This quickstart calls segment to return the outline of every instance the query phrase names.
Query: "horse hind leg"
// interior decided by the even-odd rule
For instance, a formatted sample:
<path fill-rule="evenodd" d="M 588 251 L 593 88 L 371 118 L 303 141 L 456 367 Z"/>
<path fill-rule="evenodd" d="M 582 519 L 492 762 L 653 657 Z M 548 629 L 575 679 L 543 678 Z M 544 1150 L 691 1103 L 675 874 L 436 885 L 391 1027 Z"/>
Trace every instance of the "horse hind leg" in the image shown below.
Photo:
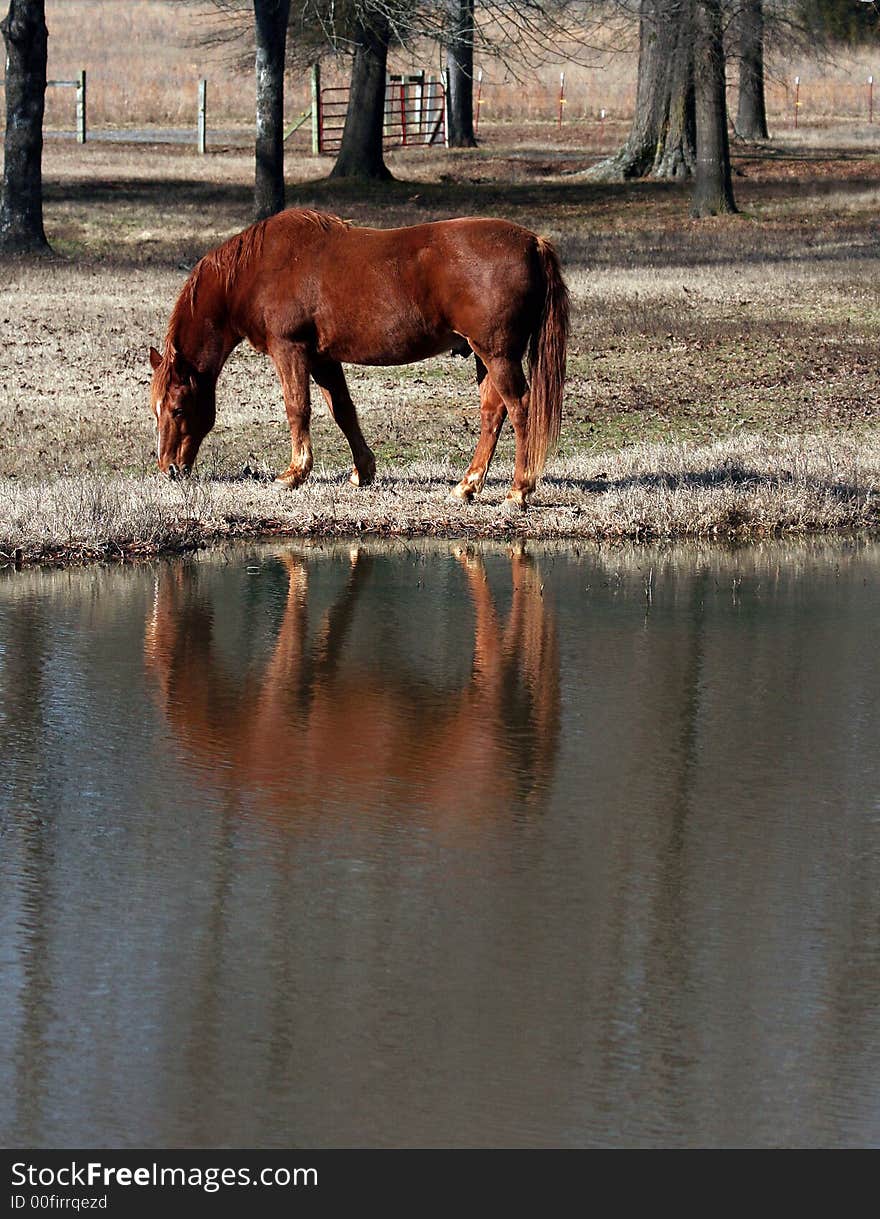
<path fill-rule="evenodd" d="M 334 361 L 313 359 L 311 366 L 311 372 L 326 401 L 332 417 L 345 435 L 351 449 L 354 464 L 350 479 L 351 483 L 357 486 L 368 486 L 375 478 L 376 466 L 375 456 L 368 446 L 362 433 L 354 404 L 351 398 L 341 364 Z"/>
<path fill-rule="evenodd" d="M 477 374 L 481 405 L 481 431 L 472 461 L 461 481 L 453 489 L 452 496 L 467 502 L 482 491 L 490 464 L 495 452 L 506 412 L 504 400 L 487 374 L 486 366 L 480 358 L 476 356 Z"/>
<path fill-rule="evenodd" d="M 494 383 L 495 389 L 502 399 L 515 433 L 515 465 L 513 482 L 506 496 L 507 504 L 525 508 L 527 497 L 535 490 L 536 478 L 533 472 L 527 469 L 527 443 L 529 408 L 529 388 L 520 361 L 508 357 L 483 355 L 482 358 L 487 366 L 489 379 Z"/>

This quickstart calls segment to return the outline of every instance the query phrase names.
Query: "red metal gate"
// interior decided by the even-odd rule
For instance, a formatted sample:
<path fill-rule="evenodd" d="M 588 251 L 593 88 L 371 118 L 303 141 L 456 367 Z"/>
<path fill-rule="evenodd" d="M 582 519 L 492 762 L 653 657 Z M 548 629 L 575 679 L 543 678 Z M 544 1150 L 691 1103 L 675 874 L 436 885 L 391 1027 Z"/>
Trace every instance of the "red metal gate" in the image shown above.
<path fill-rule="evenodd" d="M 390 75 L 386 78 L 383 141 L 384 148 L 445 146 L 447 140 L 445 90 L 441 79 L 422 74 Z M 318 113 L 314 130 L 317 136 L 317 153 L 336 153 L 340 148 L 349 96 L 349 85 L 317 87 Z"/>

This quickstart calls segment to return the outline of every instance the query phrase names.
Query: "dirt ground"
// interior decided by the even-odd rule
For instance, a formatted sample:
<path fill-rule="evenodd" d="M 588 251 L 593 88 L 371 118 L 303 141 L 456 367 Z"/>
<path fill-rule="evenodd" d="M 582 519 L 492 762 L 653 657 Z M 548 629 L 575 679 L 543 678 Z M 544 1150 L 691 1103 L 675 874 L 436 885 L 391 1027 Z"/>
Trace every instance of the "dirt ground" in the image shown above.
<path fill-rule="evenodd" d="M 597 186 L 578 174 L 623 138 L 621 126 L 547 124 L 485 127 L 478 151 L 400 151 L 388 159 L 398 181 L 367 189 L 326 181 L 330 160 L 288 155 L 288 204 L 333 211 L 357 223 L 392 226 L 458 215 L 500 215 L 535 229 L 556 242 L 573 297 L 573 327 L 559 469 L 581 458 L 602 463 L 628 446 L 650 443 L 704 445 L 745 435 L 766 438 L 843 434 L 873 442 L 880 413 L 880 141 L 877 128 L 806 129 L 759 146 L 734 149 L 738 216 L 700 222 L 689 220 L 686 189 L 661 182 Z M 173 300 L 196 259 L 250 221 L 253 158 L 240 150 L 217 148 L 201 159 L 187 147 L 48 140 L 45 153 L 45 225 L 57 257 L 39 263 L 8 260 L 0 264 L 0 475 L 31 485 L 69 476 L 151 476 L 156 438 L 148 405 L 148 345 L 160 345 Z M 351 389 L 383 471 L 417 461 L 466 466 L 478 429 L 477 397 L 470 364 L 449 356 L 398 369 L 350 369 Z M 247 470 L 265 477 L 286 464 L 288 448 L 280 391 L 268 361 L 243 346 L 232 356 L 219 384 L 217 424 L 199 457 L 202 478 L 233 482 Z M 348 465 L 347 447 L 320 408 L 313 425 L 317 470 L 341 477 Z M 505 437 L 493 473 L 508 476 L 513 446 Z"/>

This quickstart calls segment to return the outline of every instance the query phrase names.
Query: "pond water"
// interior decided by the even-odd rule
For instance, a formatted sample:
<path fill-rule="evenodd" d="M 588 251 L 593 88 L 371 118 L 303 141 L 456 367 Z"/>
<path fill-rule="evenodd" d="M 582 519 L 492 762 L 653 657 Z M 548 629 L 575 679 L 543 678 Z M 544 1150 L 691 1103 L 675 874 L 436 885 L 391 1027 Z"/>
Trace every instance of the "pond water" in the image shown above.
<path fill-rule="evenodd" d="M 5 573 L 0 584 L 0 1140 L 7 1146 L 326 1146 L 877 1145 L 880 1131 L 880 543 L 836 541 L 741 548 L 469 550 L 447 545 L 249 547 L 136 569 Z"/>

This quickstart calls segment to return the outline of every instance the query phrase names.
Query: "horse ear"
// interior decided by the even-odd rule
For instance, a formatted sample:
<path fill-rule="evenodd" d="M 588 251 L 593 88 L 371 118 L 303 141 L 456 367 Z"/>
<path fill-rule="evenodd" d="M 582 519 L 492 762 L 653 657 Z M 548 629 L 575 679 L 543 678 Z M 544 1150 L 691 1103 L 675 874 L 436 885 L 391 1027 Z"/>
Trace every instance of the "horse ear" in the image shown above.
<path fill-rule="evenodd" d="M 151 346 L 149 352 L 149 356 L 151 365 L 154 370 L 159 367 L 162 359 L 161 355 L 155 347 Z"/>
<path fill-rule="evenodd" d="M 174 348 L 172 348 L 172 368 L 175 378 L 181 383 L 191 381 L 195 375 L 195 370 L 187 358 Z"/>

